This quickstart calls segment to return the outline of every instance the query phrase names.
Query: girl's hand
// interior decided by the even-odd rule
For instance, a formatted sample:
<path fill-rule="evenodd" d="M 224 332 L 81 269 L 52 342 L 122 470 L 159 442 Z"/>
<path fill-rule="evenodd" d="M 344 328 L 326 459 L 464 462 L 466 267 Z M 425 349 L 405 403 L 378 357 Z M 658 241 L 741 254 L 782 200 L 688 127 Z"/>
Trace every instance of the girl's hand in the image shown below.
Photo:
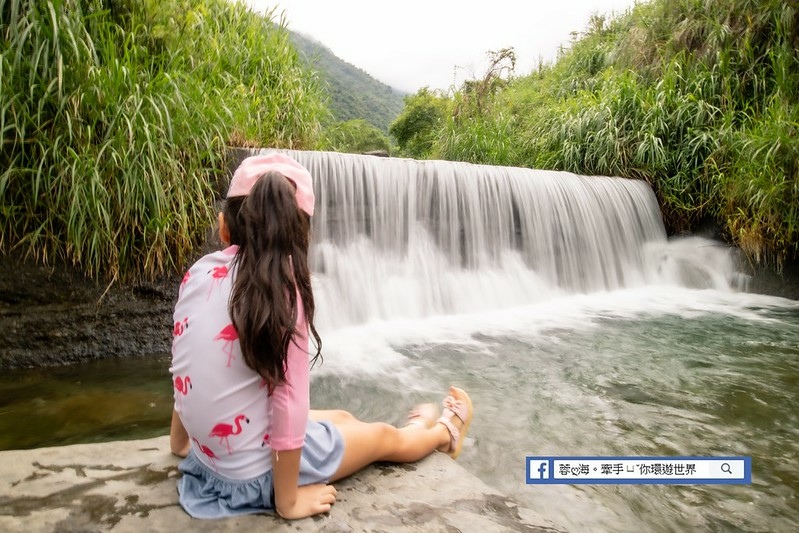
<path fill-rule="evenodd" d="M 302 448 L 287 450 L 278 452 L 272 451 L 273 481 L 276 512 L 285 519 L 293 519 L 304 518 L 329 511 L 336 498 L 336 489 L 331 485 L 317 484 L 298 486 L 298 479 Z"/>
<path fill-rule="evenodd" d="M 330 511 L 332 505 L 336 499 L 337 491 L 332 485 L 318 484 L 298 486 L 295 502 L 287 509 L 281 508 L 280 504 L 277 505 L 277 512 L 283 519 L 296 519 L 303 518 Z"/>

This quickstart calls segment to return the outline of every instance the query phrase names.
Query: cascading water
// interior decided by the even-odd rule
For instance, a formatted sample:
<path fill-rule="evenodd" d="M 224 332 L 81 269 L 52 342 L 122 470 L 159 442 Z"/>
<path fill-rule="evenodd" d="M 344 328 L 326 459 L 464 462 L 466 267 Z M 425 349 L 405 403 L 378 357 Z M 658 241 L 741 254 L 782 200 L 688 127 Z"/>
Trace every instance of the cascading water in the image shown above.
<path fill-rule="evenodd" d="M 450 383 L 464 387 L 475 404 L 475 417 L 459 463 L 490 485 L 568 531 L 799 531 L 795 502 L 799 496 L 799 387 L 799 301 L 740 291 L 747 279 L 736 272 L 732 249 L 702 238 L 666 239 L 652 190 L 643 182 L 521 169 L 323 153 L 288 151 L 314 174 L 317 199 L 311 257 L 324 362 L 312 369 L 311 403 L 314 409 L 344 408 L 365 420 L 403 424 L 410 405 L 439 399 Z M 0 376 L 0 449 L 164 434 L 168 430 L 173 400 L 168 351 L 149 359 L 110 360 L 78 367 L 11 372 Z M 632 486 L 525 486 L 524 455 L 752 456 L 752 485 Z"/>
<path fill-rule="evenodd" d="M 283 151 L 307 167 L 315 179 L 317 203 L 313 226 L 312 268 L 320 310 L 320 323 L 333 328 L 378 320 L 457 314 L 526 305 L 565 293 L 607 291 L 653 284 L 716 288 L 726 288 L 737 282 L 731 253 L 725 247 L 697 238 L 675 245 L 667 240 L 655 197 L 647 182 L 605 177 L 587 177 L 569 173 L 440 161 L 423 161 L 321 152 Z"/>
<path fill-rule="evenodd" d="M 315 408 L 345 408 L 363 419 L 404 423 L 405 410 L 416 402 L 436 399 L 451 382 L 467 389 L 475 404 L 476 413 L 461 465 L 567 531 L 687 531 L 719 529 L 787 531 L 799 528 L 792 502 L 799 493 L 799 469 L 788 459 L 797 455 L 799 352 L 799 302 L 745 292 L 747 277 L 735 271 L 738 260 L 734 249 L 701 237 L 667 239 L 654 194 L 646 182 L 514 168 L 312 152 L 287 151 L 313 173 L 317 198 L 312 240 L 312 269 L 324 363 L 312 370 L 312 403 Z M 523 484 L 524 455 L 751 455 L 757 480 L 752 486 L 692 486 L 685 489 L 641 486 L 554 486 L 537 489 Z"/>

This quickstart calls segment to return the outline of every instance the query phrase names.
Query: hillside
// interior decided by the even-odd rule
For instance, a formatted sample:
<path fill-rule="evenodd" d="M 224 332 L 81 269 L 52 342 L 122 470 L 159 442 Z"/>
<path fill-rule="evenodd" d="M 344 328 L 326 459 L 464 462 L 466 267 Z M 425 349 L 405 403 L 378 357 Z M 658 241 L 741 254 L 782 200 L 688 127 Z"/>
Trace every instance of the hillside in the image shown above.
<path fill-rule="evenodd" d="M 387 131 L 389 125 L 402 110 L 404 94 L 375 79 L 364 71 L 338 58 L 330 49 L 306 36 L 290 31 L 291 38 L 302 55 L 322 76 L 326 83 L 330 98 L 329 106 L 335 118 L 342 122 L 362 118 L 382 131 Z"/>

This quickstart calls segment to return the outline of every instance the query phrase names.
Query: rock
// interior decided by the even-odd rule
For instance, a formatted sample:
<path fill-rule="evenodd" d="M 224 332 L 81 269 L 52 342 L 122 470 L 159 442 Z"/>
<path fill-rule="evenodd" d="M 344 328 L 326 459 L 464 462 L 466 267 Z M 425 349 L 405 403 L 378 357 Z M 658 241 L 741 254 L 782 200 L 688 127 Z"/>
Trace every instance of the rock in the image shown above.
<path fill-rule="evenodd" d="M 0 368 L 5 369 L 62 365 L 111 357 L 138 357 L 169 352 L 171 344 L 171 317 L 180 277 L 176 274 L 158 282 L 127 285 L 102 283 L 86 278 L 75 269 L 64 265 L 46 267 L 11 256 L 0 256 L 0 316 Z"/>
<path fill-rule="evenodd" d="M 131 531 L 222 531 L 263 529 L 280 532 L 297 531 L 352 532 L 368 531 L 433 532 L 478 531 L 487 533 L 505 531 L 550 532 L 559 530 L 535 512 L 518 506 L 513 500 L 495 491 L 473 476 L 444 454 L 436 453 L 417 463 L 401 465 L 382 463 L 370 467 L 336 484 L 338 491 L 337 502 L 328 514 L 296 521 L 286 521 L 273 514 L 254 515 L 216 520 L 196 520 L 188 516 L 178 504 L 176 486 L 179 459 L 168 453 L 168 436 L 151 439 L 0 452 L 0 530 L 7 532 L 70 531 Z"/>

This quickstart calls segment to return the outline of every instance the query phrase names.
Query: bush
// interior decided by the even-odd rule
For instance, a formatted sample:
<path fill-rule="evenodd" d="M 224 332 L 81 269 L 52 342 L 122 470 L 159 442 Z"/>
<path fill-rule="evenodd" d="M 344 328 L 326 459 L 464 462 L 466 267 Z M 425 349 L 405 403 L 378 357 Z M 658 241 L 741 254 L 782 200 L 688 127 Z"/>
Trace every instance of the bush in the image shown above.
<path fill-rule="evenodd" d="M 542 65 L 528 76 L 511 78 L 506 85 L 492 86 L 492 92 L 464 118 L 457 113 L 482 81 L 467 82 L 451 99 L 453 112 L 427 135 L 435 140 L 426 152 L 450 159 L 646 179 L 652 184 L 660 203 L 666 225 L 671 233 L 690 231 L 710 216 L 726 227 L 730 241 L 742 247 L 756 261 L 780 265 L 787 257 L 799 258 L 799 143 L 799 10 L 795 3 L 778 0 L 651 0 L 616 18 L 593 17 L 588 27 L 552 65 Z"/>
<path fill-rule="evenodd" d="M 321 144 L 321 149 L 339 152 L 360 154 L 372 151 L 390 152 L 391 144 L 390 139 L 381 131 L 362 119 L 337 123 L 326 130 L 324 140 Z"/>
<path fill-rule="evenodd" d="M 318 134 L 322 103 L 314 77 L 303 68 L 282 27 L 236 3 L 219 0 L 128 1 L 72 0 L 33 1 L 0 0 L 2 43 L 0 50 L 0 123 L 2 171 L 0 175 L 0 250 L 20 248 L 46 263 L 58 258 L 83 268 L 88 275 L 127 278 L 151 277 L 183 266 L 213 218 L 213 178 L 226 170 L 225 149 L 229 143 L 301 148 L 312 145 Z"/>

